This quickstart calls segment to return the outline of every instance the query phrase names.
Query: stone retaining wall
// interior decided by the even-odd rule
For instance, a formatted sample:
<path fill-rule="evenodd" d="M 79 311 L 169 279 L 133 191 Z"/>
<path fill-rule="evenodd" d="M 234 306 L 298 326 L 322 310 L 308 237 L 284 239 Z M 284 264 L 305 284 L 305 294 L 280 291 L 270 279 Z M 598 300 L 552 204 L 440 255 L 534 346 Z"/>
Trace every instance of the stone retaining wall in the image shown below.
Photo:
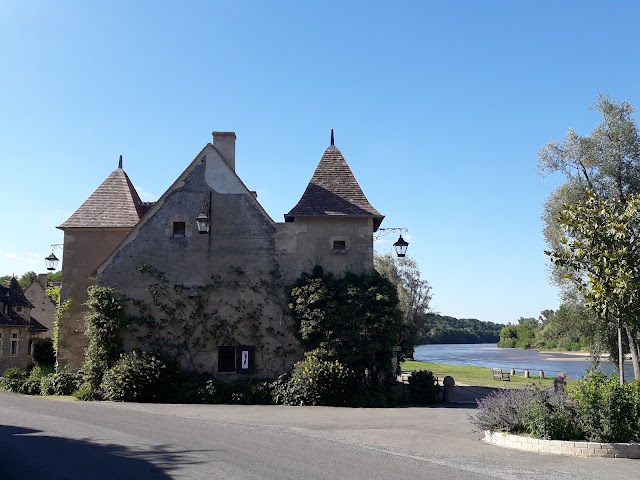
<path fill-rule="evenodd" d="M 601 443 L 581 441 L 547 440 L 521 436 L 516 435 L 503 432 L 497 432 L 485 431 L 485 441 L 491 444 L 504 447 L 540 453 L 556 454 L 583 457 L 616 458 L 623 458 L 640 459 L 640 444 L 636 443 Z"/>

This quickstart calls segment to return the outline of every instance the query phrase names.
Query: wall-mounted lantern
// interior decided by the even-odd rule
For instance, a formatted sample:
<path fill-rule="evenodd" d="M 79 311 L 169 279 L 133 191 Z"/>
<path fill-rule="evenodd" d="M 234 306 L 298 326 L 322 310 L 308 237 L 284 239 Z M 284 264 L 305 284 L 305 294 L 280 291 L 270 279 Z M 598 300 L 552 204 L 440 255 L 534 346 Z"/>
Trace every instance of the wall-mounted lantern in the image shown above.
<path fill-rule="evenodd" d="M 52 244 L 51 247 L 52 251 L 50 255 L 46 257 L 45 258 L 45 262 L 47 270 L 52 271 L 56 270 L 59 260 L 55 254 L 54 251 L 58 248 L 62 249 L 63 245 L 64 244 Z"/>
<path fill-rule="evenodd" d="M 395 250 L 398 257 L 405 257 L 407 248 L 408 248 L 409 243 L 404 240 L 402 236 L 403 235 L 400 235 L 398 241 L 396 241 L 393 245 Z"/>
<path fill-rule="evenodd" d="M 198 230 L 200 234 L 209 234 L 211 237 L 211 192 L 209 192 L 209 201 L 204 200 L 202 206 L 201 213 L 195 218 Z"/>
<path fill-rule="evenodd" d="M 408 232 L 408 228 L 396 227 L 390 228 L 379 228 L 373 238 L 378 239 L 390 233 L 395 232 L 400 232 L 399 238 L 393 245 L 396 252 L 397 256 L 401 258 L 406 256 L 406 253 L 409 243 L 404 240 L 402 236 L 402 232 Z"/>

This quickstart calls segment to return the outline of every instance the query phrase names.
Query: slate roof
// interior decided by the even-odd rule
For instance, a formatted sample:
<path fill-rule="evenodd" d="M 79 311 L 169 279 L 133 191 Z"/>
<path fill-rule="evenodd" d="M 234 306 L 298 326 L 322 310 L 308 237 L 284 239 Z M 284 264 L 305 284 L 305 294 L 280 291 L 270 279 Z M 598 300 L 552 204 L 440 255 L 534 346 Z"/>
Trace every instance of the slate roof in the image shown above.
<path fill-rule="evenodd" d="M 360 187 L 339 149 L 333 143 L 325 151 L 305 191 L 296 206 L 285 215 L 285 221 L 290 222 L 296 217 L 305 216 L 335 216 L 358 217 L 372 217 L 374 221 L 374 232 L 378 228 L 384 217 L 370 204 Z"/>
<path fill-rule="evenodd" d="M 59 228 L 63 230 L 67 228 L 97 228 L 134 227 L 149 208 L 141 200 L 129 178 L 122 168 L 116 168 L 89 197 Z"/>
<path fill-rule="evenodd" d="M 18 314 L 12 310 L 9 310 L 7 314 L 4 314 L 0 309 L 0 326 L 25 327 L 29 327 L 29 322 L 28 322 Z"/>
<path fill-rule="evenodd" d="M 4 288 L 4 292 L 0 289 L 0 295 L 4 294 L 8 294 L 9 303 L 14 306 L 18 306 L 30 308 L 33 308 L 33 306 L 25 296 L 22 289 L 19 284 L 15 277 L 12 277 Z"/>
<path fill-rule="evenodd" d="M 42 324 L 32 317 L 31 316 L 29 323 L 29 330 L 32 332 L 45 332 L 49 330 L 47 327 Z"/>

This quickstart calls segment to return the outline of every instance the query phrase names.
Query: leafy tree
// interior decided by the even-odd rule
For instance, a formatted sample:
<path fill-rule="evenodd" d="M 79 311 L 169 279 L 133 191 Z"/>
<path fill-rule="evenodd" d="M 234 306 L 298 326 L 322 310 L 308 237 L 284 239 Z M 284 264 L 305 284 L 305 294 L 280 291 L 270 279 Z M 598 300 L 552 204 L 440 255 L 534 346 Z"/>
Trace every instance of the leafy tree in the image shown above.
<path fill-rule="evenodd" d="M 413 349 L 417 345 L 420 334 L 424 329 L 427 313 L 429 309 L 429 303 L 432 297 L 431 288 L 427 280 L 422 279 L 421 272 L 416 260 L 410 257 L 398 258 L 388 254 L 374 256 L 374 269 L 396 286 L 399 302 L 399 307 L 402 312 L 403 319 L 405 326 L 403 345 L 408 354 L 412 355 Z"/>
<path fill-rule="evenodd" d="M 604 322 L 617 324 L 619 333 L 618 350 L 620 380 L 623 381 L 622 355 L 622 330 L 626 331 L 633 362 L 635 378 L 640 378 L 639 354 L 637 336 L 637 329 L 640 322 L 640 246 L 637 241 L 640 234 L 640 195 L 632 195 L 618 199 L 604 199 L 592 193 L 585 202 L 566 206 L 558 217 L 559 224 L 563 226 L 567 235 L 561 239 L 562 246 L 547 252 L 554 264 L 569 271 L 566 276 L 585 297 L 587 304 Z"/>
<path fill-rule="evenodd" d="M 30 286 L 37 281 L 38 276 L 35 272 L 31 271 L 29 271 L 24 274 L 18 279 L 18 282 L 23 291 L 27 289 Z"/>
<path fill-rule="evenodd" d="M 623 202 L 627 195 L 640 193 L 640 135 L 633 117 L 634 107 L 626 102 L 617 103 L 611 98 L 601 95 L 594 102 L 594 107 L 602 116 L 602 121 L 589 135 L 583 136 L 570 129 L 563 140 L 559 142 L 553 141 L 541 149 L 538 155 L 538 163 L 539 171 L 544 174 L 562 174 L 566 180 L 547 199 L 542 217 L 544 224 L 544 235 L 550 250 L 558 250 L 562 248 L 563 228 L 558 219 L 565 205 L 575 205 L 581 202 L 586 202 L 591 192 L 604 201 L 617 200 Z M 566 282 L 566 275 L 572 273 L 563 264 L 554 261 L 551 279 L 561 287 L 566 300 L 577 304 L 585 301 L 575 282 Z M 605 326 L 596 330 L 597 340 L 594 344 L 609 345 L 609 326 Z M 617 357 L 617 351 L 613 349 L 608 352 Z"/>
<path fill-rule="evenodd" d="M 397 344 L 399 336 L 403 329 L 402 315 L 399 309 L 396 288 L 391 282 L 374 271 L 368 274 L 358 275 L 346 272 L 343 277 L 337 278 L 330 274 L 325 274 L 321 266 L 315 266 L 311 274 L 303 274 L 290 289 L 290 306 L 294 319 L 298 322 L 300 335 L 307 350 L 321 349 L 347 367 L 355 371 L 357 375 L 373 384 L 377 384 L 379 376 L 383 377 L 390 376 L 392 347 Z"/>

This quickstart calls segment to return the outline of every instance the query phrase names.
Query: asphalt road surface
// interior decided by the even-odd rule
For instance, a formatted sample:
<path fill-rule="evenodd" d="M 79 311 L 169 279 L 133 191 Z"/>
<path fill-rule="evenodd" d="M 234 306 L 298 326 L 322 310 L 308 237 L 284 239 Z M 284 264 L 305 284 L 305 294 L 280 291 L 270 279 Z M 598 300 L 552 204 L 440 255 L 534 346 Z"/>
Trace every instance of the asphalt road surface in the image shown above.
<path fill-rule="evenodd" d="M 262 406 L 134 404 L 99 402 L 74 402 L 27 397 L 0 392 L 0 480 L 25 479 L 226 479 L 321 479 L 342 480 L 399 479 L 406 480 L 429 479 L 559 479 L 640 480 L 640 461 L 623 459 L 587 459 L 519 452 L 485 444 L 466 419 L 472 409 L 456 407 L 374 409 Z"/>

